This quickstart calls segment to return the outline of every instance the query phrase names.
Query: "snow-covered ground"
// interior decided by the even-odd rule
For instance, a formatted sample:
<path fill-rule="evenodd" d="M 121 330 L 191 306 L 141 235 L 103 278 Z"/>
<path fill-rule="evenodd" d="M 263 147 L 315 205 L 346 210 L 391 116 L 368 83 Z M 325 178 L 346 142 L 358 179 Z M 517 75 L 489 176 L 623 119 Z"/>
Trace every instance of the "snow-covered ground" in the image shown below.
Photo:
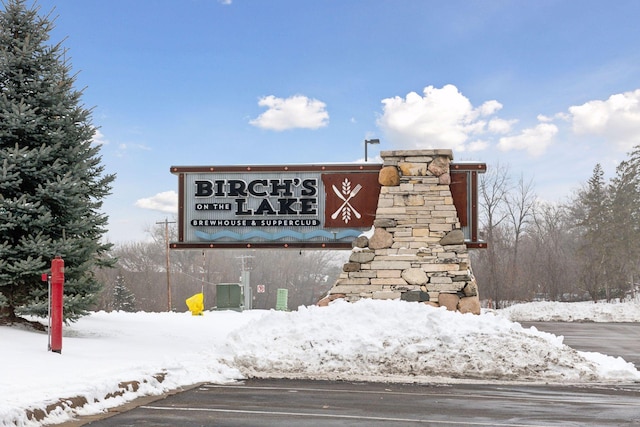
<path fill-rule="evenodd" d="M 61 423 L 79 415 L 95 414 L 144 395 L 155 395 L 201 382 L 227 383 L 250 377 L 265 377 L 418 382 L 478 381 L 582 382 L 623 382 L 640 381 L 640 371 L 624 360 L 597 353 L 579 352 L 563 344 L 562 338 L 530 328 L 526 329 L 512 321 L 547 320 L 640 321 L 640 303 L 604 304 L 580 303 L 530 303 L 495 312 L 486 312 L 479 316 L 465 315 L 410 302 L 364 300 L 353 304 L 337 300 L 328 307 L 301 307 L 291 312 L 261 310 L 208 312 L 201 316 L 193 316 L 189 313 L 152 313 L 96 312 L 64 328 L 62 354 L 47 352 L 47 334 L 14 327 L 0 327 L 0 426 L 37 426 L 44 422 L 34 420 L 45 415 L 44 423 Z"/>
<path fill-rule="evenodd" d="M 612 304 L 587 302 L 566 303 L 558 302 L 535 302 L 523 304 L 517 304 L 499 311 L 500 314 L 515 322 L 538 321 L 586 322 L 640 322 L 640 298 L 637 302 L 616 303 Z"/>

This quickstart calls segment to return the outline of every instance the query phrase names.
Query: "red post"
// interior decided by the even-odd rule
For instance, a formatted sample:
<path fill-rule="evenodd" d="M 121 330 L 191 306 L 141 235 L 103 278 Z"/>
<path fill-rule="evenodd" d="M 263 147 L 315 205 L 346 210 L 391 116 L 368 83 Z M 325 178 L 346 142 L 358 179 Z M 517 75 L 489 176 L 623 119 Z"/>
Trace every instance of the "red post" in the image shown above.
<path fill-rule="evenodd" d="M 61 353 L 62 347 L 62 334 L 63 312 L 63 297 L 64 275 L 64 261 L 60 256 L 56 256 L 52 261 L 51 268 L 51 288 L 50 307 L 51 311 L 50 318 L 50 350 L 54 352 Z"/>

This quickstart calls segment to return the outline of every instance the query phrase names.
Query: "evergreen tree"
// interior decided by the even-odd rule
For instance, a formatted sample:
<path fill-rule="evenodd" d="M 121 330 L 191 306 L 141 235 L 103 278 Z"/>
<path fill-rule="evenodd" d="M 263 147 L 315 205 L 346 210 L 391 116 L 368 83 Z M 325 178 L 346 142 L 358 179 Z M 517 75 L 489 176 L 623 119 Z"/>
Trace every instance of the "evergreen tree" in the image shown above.
<path fill-rule="evenodd" d="M 611 239 L 608 234 L 611 223 L 611 204 L 609 195 L 606 190 L 603 170 L 600 164 L 596 164 L 586 187 L 578 193 L 577 197 L 572 206 L 572 213 L 580 238 L 580 242 L 577 251 L 580 266 L 582 287 L 595 300 L 599 299 L 601 290 L 608 288 L 607 281 L 607 272 L 610 250 Z"/>
<path fill-rule="evenodd" d="M 25 0 L 7 0 L 0 14 L 0 294 L 0 321 L 14 321 L 19 313 L 47 314 L 47 285 L 41 281 L 41 274 L 50 269 L 50 260 L 60 254 L 65 262 L 64 318 L 73 321 L 85 314 L 101 287 L 92 274 L 92 267 L 112 265 L 114 261 L 105 257 L 111 245 L 100 242 L 108 219 L 100 212 L 103 198 L 109 194 L 115 176 L 104 173 L 98 146 L 92 146 L 92 139 L 96 131 L 91 122 L 90 111 L 79 103 L 82 93 L 73 88 L 75 81 L 60 44 L 47 45 L 52 23 L 47 17 L 40 17 L 35 6 L 27 7 Z"/>
<path fill-rule="evenodd" d="M 119 274 L 116 279 L 114 288 L 113 297 L 113 310 L 119 310 L 129 312 L 135 311 L 135 295 L 127 288 L 124 277 Z"/>
<path fill-rule="evenodd" d="M 631 284 L 632 277 L 636 275 L 639 267 L 638 262 L 640 255 L 640 146 L 637 146 L 629 155 L 628 160 L 622 161 L 616 169 L 616 176 L 611 180 L 609 191 L 611 195 L 612 205 L 610 222 L 616 226 L 611 232 L 611 236 L 615 236 L 615 246 L 611 251 L 610 273 L 612 289 L 616 293 L 612 295 L 607 294 L 607 298 L 611 297 L 622 297 Z"/>

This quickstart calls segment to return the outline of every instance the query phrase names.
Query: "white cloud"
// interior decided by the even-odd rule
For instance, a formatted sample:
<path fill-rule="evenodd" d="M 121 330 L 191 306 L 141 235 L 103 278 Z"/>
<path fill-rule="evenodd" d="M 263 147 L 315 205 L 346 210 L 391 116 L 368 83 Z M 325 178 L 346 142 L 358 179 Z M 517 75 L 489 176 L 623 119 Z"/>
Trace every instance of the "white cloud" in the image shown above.
<path fill-rule="evenodd" d="M 135 206 L 140 208 L 152 210 L 169 213 L 177 213 L 178 195 L 175 191 L 165 191 L 157 194 L 149 198 L 143 198 L 136 201 Z"/>
<path fill-rule="evenodd" d="M 471 142 L 470 142 L 467 147 L 470 152 L 486 150 L 489 146 L 489 142 L 484 140 L 476 140 Z"/>
<path fill-rule="evenodd" d="M 486 116 L 494 114 L 501 109 L 502 109 L 502 104 L 495 100 L 491 100 L 484 103 L 478 108 L 478 110 L 481 116 Z"/>
<path fill-rule="evenodd" d="M 326 104 L 318 100 L 309 98 L 301 95 L 297 95 L 284 99 L 271 95 L 259 99 L 259 106 L 267 107 L 269 109 L 255 119 L 250 121 L 250 124 L 265 129 L 280 131 L 297 128 L 316 129 L 327 126 L 329 119 L 329 113 L 325 110 Z"/>
<path fill-rule="evenodd" d="M 107 145 L 109 142 L 105 137 L 103 133 L 98 129 L 97 129 L 91 140 L 91 144 L 95 146 L 98 145 Z"/>
<path fill-rule="evenodd" d="M 119 143 L 116 152 L 116 157 L 123 157 L 127 156 L 129 152 L 134 151 L 152 151 L 151 147 L 147 146 L 143 144 L 133 144 Z"/>
<path fill-rule="evenodd" d="M 382 100 L 383 112 L 376 122 L 392 145 L 406 149 L 449 148 L 455 151 L 480 151 L 494 146 L 503 151 L 522 150 L 534 157 L 540 157 L 555 140 L 560 128 L 554 122 L 568 122 L 575 134 L 589 137 L 598 136 L 621 151 L 627 151 L 640 144 L 640 89 L 613 95 L 605 100 L 593 100 L 577 106 L 572 106 L 565 112 L 548 115 L 538 114 L 538 124 L 525 129 L 516 129 L 517 120 L 507 120 L 496 116 L 503 106 L 496 100 L 487 101 L 476 108 L 454 85 L 446 85 L 439 89 L 432 86 L 425 87 L 422 95 L 415 92 L 408 93 L 405 98 L 398 96 Z"/>
<path fill-rule="evenodd" d="M 554 137 L 558 132 L 558 126 L 548 123 L 541 123 L 532 128 L 524 129 L 519 135 L 503 137 L 499 138 L 498 148 L 503 151 L 518 150 L 526 150 L 532 156 L 537 157 L 543 154 L 546 149 L 551 143 Z"/>
<path fill-rule="evenodd" d="M 475 109 L 471 103 L 454 85 L 445 85 L 440 89 L 430 86 L 425 88 L 422 96 L 414 92 L 407 94 L 406 98 L 398 97 L 383 99 L 383 114 L 378 119 L 378 124 L 389 138 L 393 144 L 405 148 L 448 148 L 458 151 L 477 149 L 487 145 L 479 144 L 477 140 L 468 144 L 469 136 L 488 132 L 501 133 L 510 126 L 510 122 L 493 118 L 489 123 L 494 122 L 490 126 L 485 119 L 494 114 L 502 108 L 502 104 L 495 100 L 487 101 Z"/>
<path fill-rule="evenodd" d="M 517 123 L 517 120 L 506 120 L 498 118 L 494 118 L 489 121 L 488 126 L 488 130 L 490 133 L 501 134 L 506 134 L 510 132 L 514 124 Z"/>
<path fill-rule="evenodd" d="M 127 145 L 123 143 L 120 143 L 115 153 L 116 156 L 119 157 L 125 157 L 127 150 Z"/>
<path fill-rule="evenodd" d="M 628 150 L 640 143 L 640 88 L 634 91 L 611 95 L 606 101 L 598 100 L 593 100 L 578 106 L 573 106 L 568 109 L 572 120 L 572 130 L 579 135 L 596 135 L 605 137 L 607 141 L 611 143 L 621 150 Z"/>

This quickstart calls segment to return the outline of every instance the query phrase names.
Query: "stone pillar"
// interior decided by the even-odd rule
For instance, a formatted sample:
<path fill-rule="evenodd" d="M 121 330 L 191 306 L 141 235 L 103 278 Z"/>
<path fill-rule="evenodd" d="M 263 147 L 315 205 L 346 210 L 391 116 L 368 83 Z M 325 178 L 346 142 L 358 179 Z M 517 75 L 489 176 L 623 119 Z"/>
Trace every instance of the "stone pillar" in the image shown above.
<path fill-rule="evenodd" d="M 451 150 L 404 150 L 400 151 L 382 151 L 383 164 L 379 177 L 381 186 L 372 235 L 361 236 L 354 241 L 352 253 L 341 274 L 326 298 L 320 301 L 318 305 L 326 305 L 331 300 L 342 298 L 352 302 L 362 298 L 385 299 L 400 299 L 420 302 L 466 313 L 481 313 L 476 282 L 472 273 L 467 249 L 449 186 L 450 182 L 449 166 L 453 157 Z"/>

